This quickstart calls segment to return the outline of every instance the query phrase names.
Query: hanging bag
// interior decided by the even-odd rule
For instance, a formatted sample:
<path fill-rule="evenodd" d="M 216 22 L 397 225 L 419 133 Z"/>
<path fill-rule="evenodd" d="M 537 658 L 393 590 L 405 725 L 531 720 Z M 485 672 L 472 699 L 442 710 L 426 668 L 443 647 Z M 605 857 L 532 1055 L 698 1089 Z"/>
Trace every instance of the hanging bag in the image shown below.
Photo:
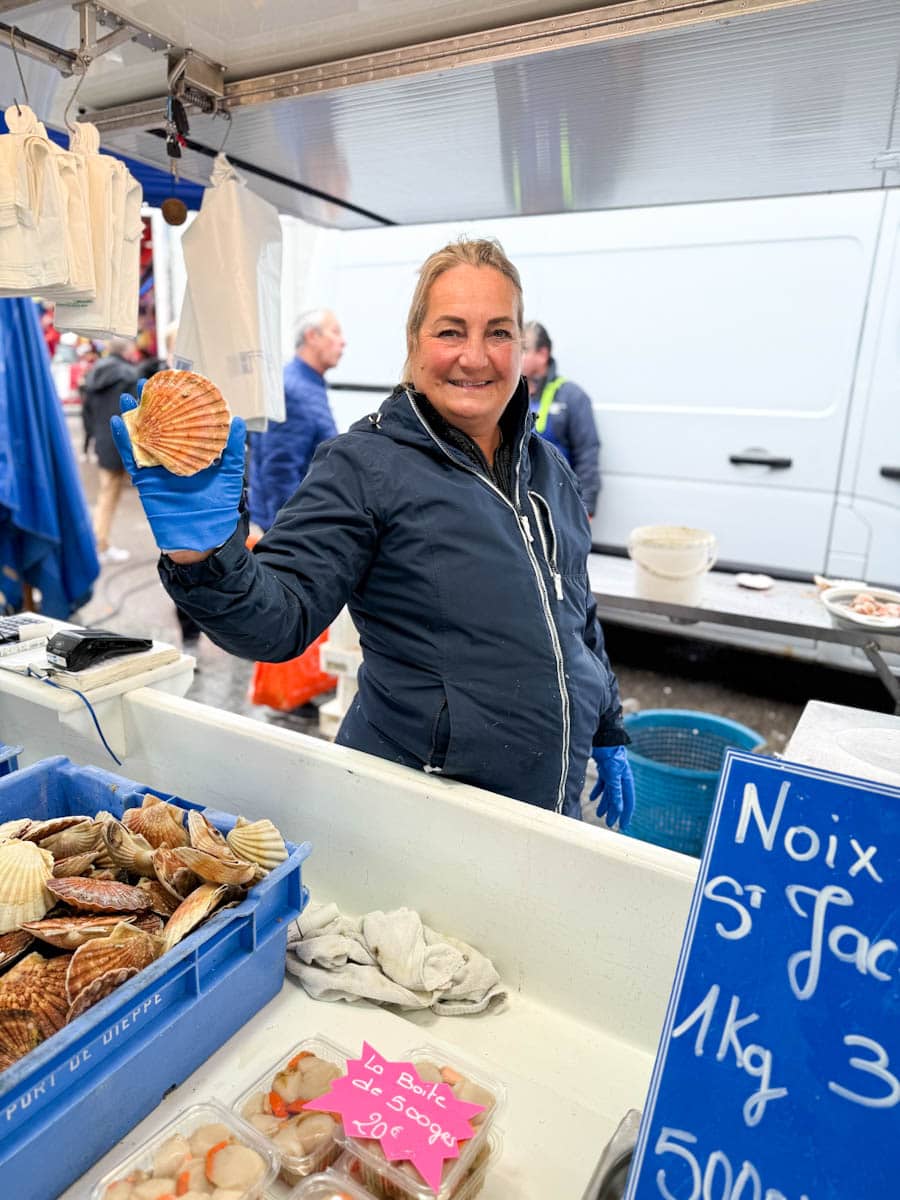
<path fill-rule="evenodd" d="M 265 429 L 268 419 L 283 421 L 285 416 L 281 360 L 281 281 L 282 235 L 277 209 L 254 194 L 222 153 L 215 160 L 210 186 L 205 193 L 200 211 L 181 241 L 188 278 L 175 350 L 175 367 L 196 371 L 212 380 L 228 399 L 232 412 L 243 417 L 251 429 Z"/>

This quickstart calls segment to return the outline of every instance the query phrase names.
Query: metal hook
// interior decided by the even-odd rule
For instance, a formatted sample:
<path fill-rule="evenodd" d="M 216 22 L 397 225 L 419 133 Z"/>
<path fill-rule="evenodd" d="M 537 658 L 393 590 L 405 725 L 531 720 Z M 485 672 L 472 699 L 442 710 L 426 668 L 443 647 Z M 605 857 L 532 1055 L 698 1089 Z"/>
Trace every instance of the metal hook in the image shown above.
<path fill-rule="evenodd" d="M 70 135 L 74 136 L 77 132 L 74 124 L 69 122 L 69 113 L 72 106 L 83 83 L 89 64 L 89 60 L 84 59 L 79 55 L 76 60 L 81 67 L 81 73 L 78 82 L 72 92 L 66 105 L 64 112 L 64 124 Z"/>
<path fill-rule="evenodd" d="M 225 146 L 229 137 L 232 127 L 232 116 L 231 112 L 225 109 L 220 109 L 216 111 L 216 116 L 220 115 L 225 118 L 227 123 L 225 133 L 219 146 L 217 151 L 217 155 L 223 154 Z"/>
<path fill-rule="evenodd" d="M 30 106 L 30 102 L 27 87 L 19 60 L 15 44 L 15 35 L 17 32 L 16 26 L 11 26 L 9 33 L 9 44 L 19 76 L 25 98 L 26 106 Z M 19 116 L 21 116 L 21 109 L 16 98 L 14 96 L 14 102 Z"/>

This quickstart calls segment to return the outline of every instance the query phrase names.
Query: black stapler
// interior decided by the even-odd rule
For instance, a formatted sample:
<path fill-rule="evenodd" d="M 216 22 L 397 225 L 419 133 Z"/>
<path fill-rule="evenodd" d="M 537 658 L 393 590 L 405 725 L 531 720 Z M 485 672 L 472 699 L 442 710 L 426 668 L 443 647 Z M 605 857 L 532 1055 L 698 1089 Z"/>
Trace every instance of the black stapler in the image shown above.
<path fill-rule="evenodd" d="M 150 650 L 153 644 L 152 639 L 124 635 L 97 628 L 74 628 L 59 631 L 48 640 L 46 651 L 47 661 L 53 666 L 72 672 L 84 670 L 111 658 Z"/>

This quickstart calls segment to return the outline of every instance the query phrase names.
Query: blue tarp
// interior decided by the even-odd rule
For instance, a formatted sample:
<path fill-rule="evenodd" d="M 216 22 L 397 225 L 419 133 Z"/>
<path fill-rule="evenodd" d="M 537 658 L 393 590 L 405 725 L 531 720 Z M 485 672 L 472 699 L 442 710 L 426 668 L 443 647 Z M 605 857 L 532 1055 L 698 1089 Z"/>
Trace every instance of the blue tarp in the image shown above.
<path fill-rule="evenodd" d="M 0 594 L 2 603 L 21 608 L 24 583 L 40 590 L 42 613 L 63 620 L 89 598 L 99 567 L 92 528 L 63 412 L 54 386 L 35 304 L 29 299 L 0 299 Z"/>
<path fill-rule="evenodd" d="M 144 203 L 152 207 L 160 207 L 164 199 L 174 196 L 183 201 L 189 210 L 199 210 L 205 188 L 189 181 L 180 180 L 177 185 L 173 185 L 171 174 L 158 168 L 146 165 L 125 155 L 112 154 L 122 161 L 142 186 Z M 48 127 L 48 135 L 53 141 L 67 149 L 69 143 L 68 134 Z M 7 129 L 3 115 L 0 110 L 0 134 L 5 134 Z M 102 153 L 113 153 L 103 149 Z"/>

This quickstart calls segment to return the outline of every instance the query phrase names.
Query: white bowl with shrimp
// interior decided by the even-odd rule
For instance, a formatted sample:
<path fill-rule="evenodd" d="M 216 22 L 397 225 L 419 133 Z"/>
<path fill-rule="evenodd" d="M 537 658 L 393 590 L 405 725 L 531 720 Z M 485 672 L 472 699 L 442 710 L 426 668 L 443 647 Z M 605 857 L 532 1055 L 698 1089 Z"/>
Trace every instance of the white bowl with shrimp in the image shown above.
<path fill-rule="evenodd" d="M 885 588 L 873 587 L 860 588 L 856 585 L 831 587 L 822 592 L 820 598 L 828 611 L 835 626 L 842 628 L 866 628 L 882 632 L 900 631 L 900 592 Z"/>

